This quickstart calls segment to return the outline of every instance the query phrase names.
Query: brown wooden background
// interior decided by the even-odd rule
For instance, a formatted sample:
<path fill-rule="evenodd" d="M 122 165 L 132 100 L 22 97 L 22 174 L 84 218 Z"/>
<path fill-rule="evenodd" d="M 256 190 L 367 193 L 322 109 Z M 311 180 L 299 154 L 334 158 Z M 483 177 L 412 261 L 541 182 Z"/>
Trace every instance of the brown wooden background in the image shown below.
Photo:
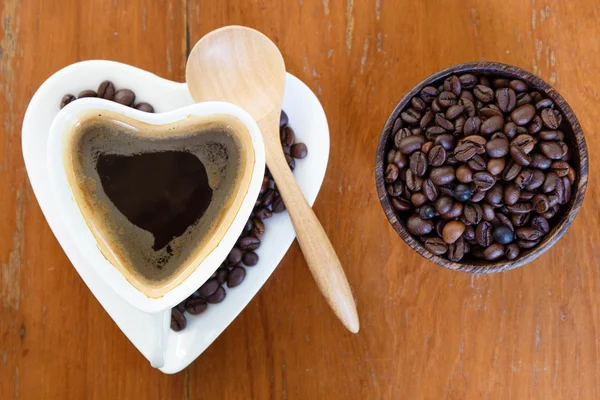
<path fill-rule="evenodd" d="M 478 399 L 600 399 L 600 247 L 597 138 L 599 107 L 600 5 L 597 1 L 487 0 L 426 1 L 374 0 L 204 0 L 158 1 L 0 0 L 0 391 L 0 399 Z M 363 328 L 358 336 L 349 335 L 335 319 L 312 282 L 296 243 L 256 298 L 211 347 L 185 371 L 169 377 L 153 369 L 112 322 L 72 268 L 45 222 L 27 179 L 21 155 L 21 122 L 29 99 L 41 83 L 56 70 L 81 59 L 106 58 L 128 63 L 173 80 L 183 80 L 187 48 L 204 34 L 226 24 L 245 24 L 265 32 L 280 46 L 290 72 L 302 79 L 319 95 L 330 121 L 332 145 L 329 169 L 315 209 L 337 249 L 356 295 Z M 576 112 L 586 133 L 591 158 L 589 187 L 583 208 L 569 232 L 552 250 L 525 268 L 492 276 L 475 276 L 447 271 L 423 260 L 400 241 L 386 219 L 376 196 L 373 170 L 376 144 L 381 128 L 396 102 L 418 81 L 444 66 L 475 60 L 503 61 L 531 70 L 557 87 Z"/>

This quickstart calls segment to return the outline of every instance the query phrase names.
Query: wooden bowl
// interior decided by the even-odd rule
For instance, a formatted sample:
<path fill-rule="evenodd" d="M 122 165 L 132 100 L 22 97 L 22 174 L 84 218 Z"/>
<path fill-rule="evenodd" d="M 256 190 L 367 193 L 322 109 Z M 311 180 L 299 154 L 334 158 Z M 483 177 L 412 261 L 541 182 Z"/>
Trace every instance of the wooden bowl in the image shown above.
<path fill-rule="evenodd" d="M 387 121 L 381 134 L 377 150 L 375 170 L 378 195 L 388 220 L 403 240 L 413 249 L 427 259 L 441 266 L 454 270 L 475 273 L 487 273 L 504 271 L 521 266 L 537 258 L 555 244 L 568 229 L 581 207 L 587 185 L 588 165 L 587 149 L 583 132 L 578 121 L 571 108 L 560 94 L 546 82 L 529 72 L 513 66 L 492 62 L 477 62 L 456 65 L 440 71 L 428 77 L 407 93 L 397 105 Z M 571 129 L 562 129 L 566 134 L 565 141 L 574 153 L 570 162 L 577 170 L 577 177 L 573 185 L 573 195 L 569 203 L 563 206 L 554 219 L 552 229 L 536 247 L 521 252 L 515 260 L 479 261 L 453 262 L 444 257 L 435 255 L 426 249 L 417 238 L 413 237 L 405 228 L 404 221 L 400 220 L 391 203 L 385 188 L 384 175 L 386 164 L 386 155 L 391 145 L 390 136 L 394 122 L 406 106 L 410 104 L 411 98 L 416 95 L 426 86 L 431 85 L 436 87 L 451 74 L 473 73 L 477 75 L 490 75 L 524 80 L 530 87 L 541 92 L 554 101 L 555 105 L 563 114 L 563 123 L 560 128 L 566 125 Z"/>

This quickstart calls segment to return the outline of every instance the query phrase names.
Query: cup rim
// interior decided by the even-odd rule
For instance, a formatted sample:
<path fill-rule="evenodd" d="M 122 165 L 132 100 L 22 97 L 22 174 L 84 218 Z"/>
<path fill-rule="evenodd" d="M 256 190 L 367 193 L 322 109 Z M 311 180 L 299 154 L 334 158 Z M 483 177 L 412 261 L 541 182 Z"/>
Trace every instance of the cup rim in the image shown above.
<path fill-rule="evenodd" d="M 69 229 L 69 238 L 87 259 L 82 267 L 92 269 L 121 297 L 133 306 L 146 313 L 154 313 L 166 310 L 180 303 L 205 282 L 220 265 L 234 245 L 249 217 L 259 192 L 265 168 L 265 156 L 262 135 L 258 126 L 249 114 L 238 106 L 225 102 L 207 102 L 194 104 L 164 113 L 147 113 L 116 103 L 94 98 L 85 98 L 69 104 L 59 112 L 53 121 L 49 132 L 47 151 L 47 162 L 53 194 L 57 204 L 62 204 L 59 211 Z M 254 163 L 250 166 L 253 168 L 248 189 L 229 227 L 217 245 L 184 280 L 160 297 L 154 298 L 148 297 L 127 280 L 125 276 L 103 256 L 75 200 L 68 184 L 62 159 L 62 136 L 78 116 L 91 110 L 104 110 L 108 112 L 120 114 L 147 124 L 158 125 L 173 123 L 184 120 L 189 116 L 209 117 L 213 115 L 223 115 L 236 119 L 247 129 L 254 152 Z"/>
<path fill-rule="evenodd" d="M 469 62 L 448 67 L 432 74 L 425 78 L 401 98 L 388 118 L 381 133 L 377 148 L 375 167 L 376 186 L 379 199 L 388 220 L 394 229 L 403 240 L 407 244 L 420 255 L 438 265 L 453 270 L 474 273 L 488 273 L 505 271 L 519 267 L 534 260 L 554 245 L 564 234 L 568 229 L 582 206 L 588 179 L 588 153 L 583 131 L 578 120 L 573 111 L 566 101 L 554 88 L 539 77 L 523 69 L 510 65 L 494 62 Z M 456 73 L 470 73 L 482 73 L 516 79 L 521 79 L 533 88 L 540 91 L 553 100 L 558 109 L 563 113 L 573 132 L 576 146 L 572 148 L 579 161 L 579 166 L 575 192 L 565 210 L 564 215 L 539 245 L 532 249 L 524 251 L 514 260 L 458 262 L 454 262 L 434 254 L 429 251 L 405 229 L 404 224 L 397 216 L 386 191 L 384 179 L 385 157 L 393 124 L 396 119 L 414 96 L 420 92 L 422 88 Z"/>

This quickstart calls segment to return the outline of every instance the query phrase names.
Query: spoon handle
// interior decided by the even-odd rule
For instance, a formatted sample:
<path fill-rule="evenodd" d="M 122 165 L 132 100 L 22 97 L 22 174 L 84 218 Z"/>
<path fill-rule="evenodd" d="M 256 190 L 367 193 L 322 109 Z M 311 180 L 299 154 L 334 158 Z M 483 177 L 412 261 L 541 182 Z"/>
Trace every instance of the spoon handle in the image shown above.
<path fill-rule="evenodd" d="M 355 334 L 359 331 L 359 320 L 353 295 L 343 269 L 332 245 L 319 221 L 303 195 L 285 159 L 279 143 L 272 144 L 265 140 L 266 150 L 266 162 L 276 183 L 294 227 L 298 241 L 308 266 L 316 282 L 319 289 L 336 315 L 347 329 Z"/>

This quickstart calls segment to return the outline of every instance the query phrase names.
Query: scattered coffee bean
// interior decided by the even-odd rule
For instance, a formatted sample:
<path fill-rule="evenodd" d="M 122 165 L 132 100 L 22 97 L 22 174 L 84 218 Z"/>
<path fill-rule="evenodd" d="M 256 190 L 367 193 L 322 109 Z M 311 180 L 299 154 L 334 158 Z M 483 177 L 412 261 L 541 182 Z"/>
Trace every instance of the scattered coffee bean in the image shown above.
<path fill-rule="evenodd" d="M 110 81 L 107 80 L 102 82 L 99 86 L 97 90 L 97 93 L 98 97 L 108 100 L 113 100 L 115 92 L 115 88 L 114 84 Z"/>
<path fill-rule="evenodd" d="M 171 321 L 170 326 L 173 331 L 178 332 L 186 328 L 187 323 L 186 319 L 182 311 L 181 311 L 177 308 L 173 308 L 171 311 Z"/>
<path fill-rule="evenodd" d="M 185 302 L 185 311 L 192 315 L 198 315 L 205 311 L 208 306 L 206 301 L 201 298 L 197 297 L 189 297 Z M 184 328 L 180 328 L 180 330 Z"/>
<path fill-rule="evenodd" d="M 71 94 L 65 94 L 62 98 L 60 103 L 60 107 L 61 109 L 67 105 L 77 99 L 76 98 L 76 97 Z"/>
<path fill-rule="evenodd" d="M 221 302 L 225 299 L 226 295 L 226 293 L 225 289 L 221 286 L 219 286 L 217 290 L 211 295 L 206 298 L 207 303 L 213 304 L 217 304 Z"/>
<path fill-rule="evenodd" d="M 154 108 L 150 104 L 143 102 L 136 104 L 135 107 L 135 108 L 139 110 L 145 112 L 152 113 L 154 112 Z"/>
<path fill-rule="evenodd" d="M 81 92 L 80 92 L 78 96 L 78 99 L 92 97 L 97 97 L 97 93 L 95 91 L 91 90 L 85 90 Z"/>
<path fill-rule="evenodd" d="M 227 281 L 227 285 L 229 288 L 233 288 L 241 284 L 244 279 L 246 275 L 246 271 L 243 267 L 239 266 L 237 266 L 232 269 L 229 273 Z"/>
<path fill-rule="evenodd" d="M 128 106 L 132 105 L 135 101 L 136 97 L 135 93 L 129 89 L 122 89 L 115 92 L 114 99 L 115 102 Z"/>
<path fill-rule="evenodd" d="M 243 264 L 247 266 L 254 266 L 258 263 L 259 257 L 256 253 L 252 251 L 249 251 L 244 253 L 242 260 Z"/>
<path fill-rule="evenodd" d="M 306 157 L 308 152 L 307 151 L 307 146 L 303 143 L 296 143 L 291 146 L 291 149 L 290 154 L 293 158 L 298 159 L 302 159 Z"/>

